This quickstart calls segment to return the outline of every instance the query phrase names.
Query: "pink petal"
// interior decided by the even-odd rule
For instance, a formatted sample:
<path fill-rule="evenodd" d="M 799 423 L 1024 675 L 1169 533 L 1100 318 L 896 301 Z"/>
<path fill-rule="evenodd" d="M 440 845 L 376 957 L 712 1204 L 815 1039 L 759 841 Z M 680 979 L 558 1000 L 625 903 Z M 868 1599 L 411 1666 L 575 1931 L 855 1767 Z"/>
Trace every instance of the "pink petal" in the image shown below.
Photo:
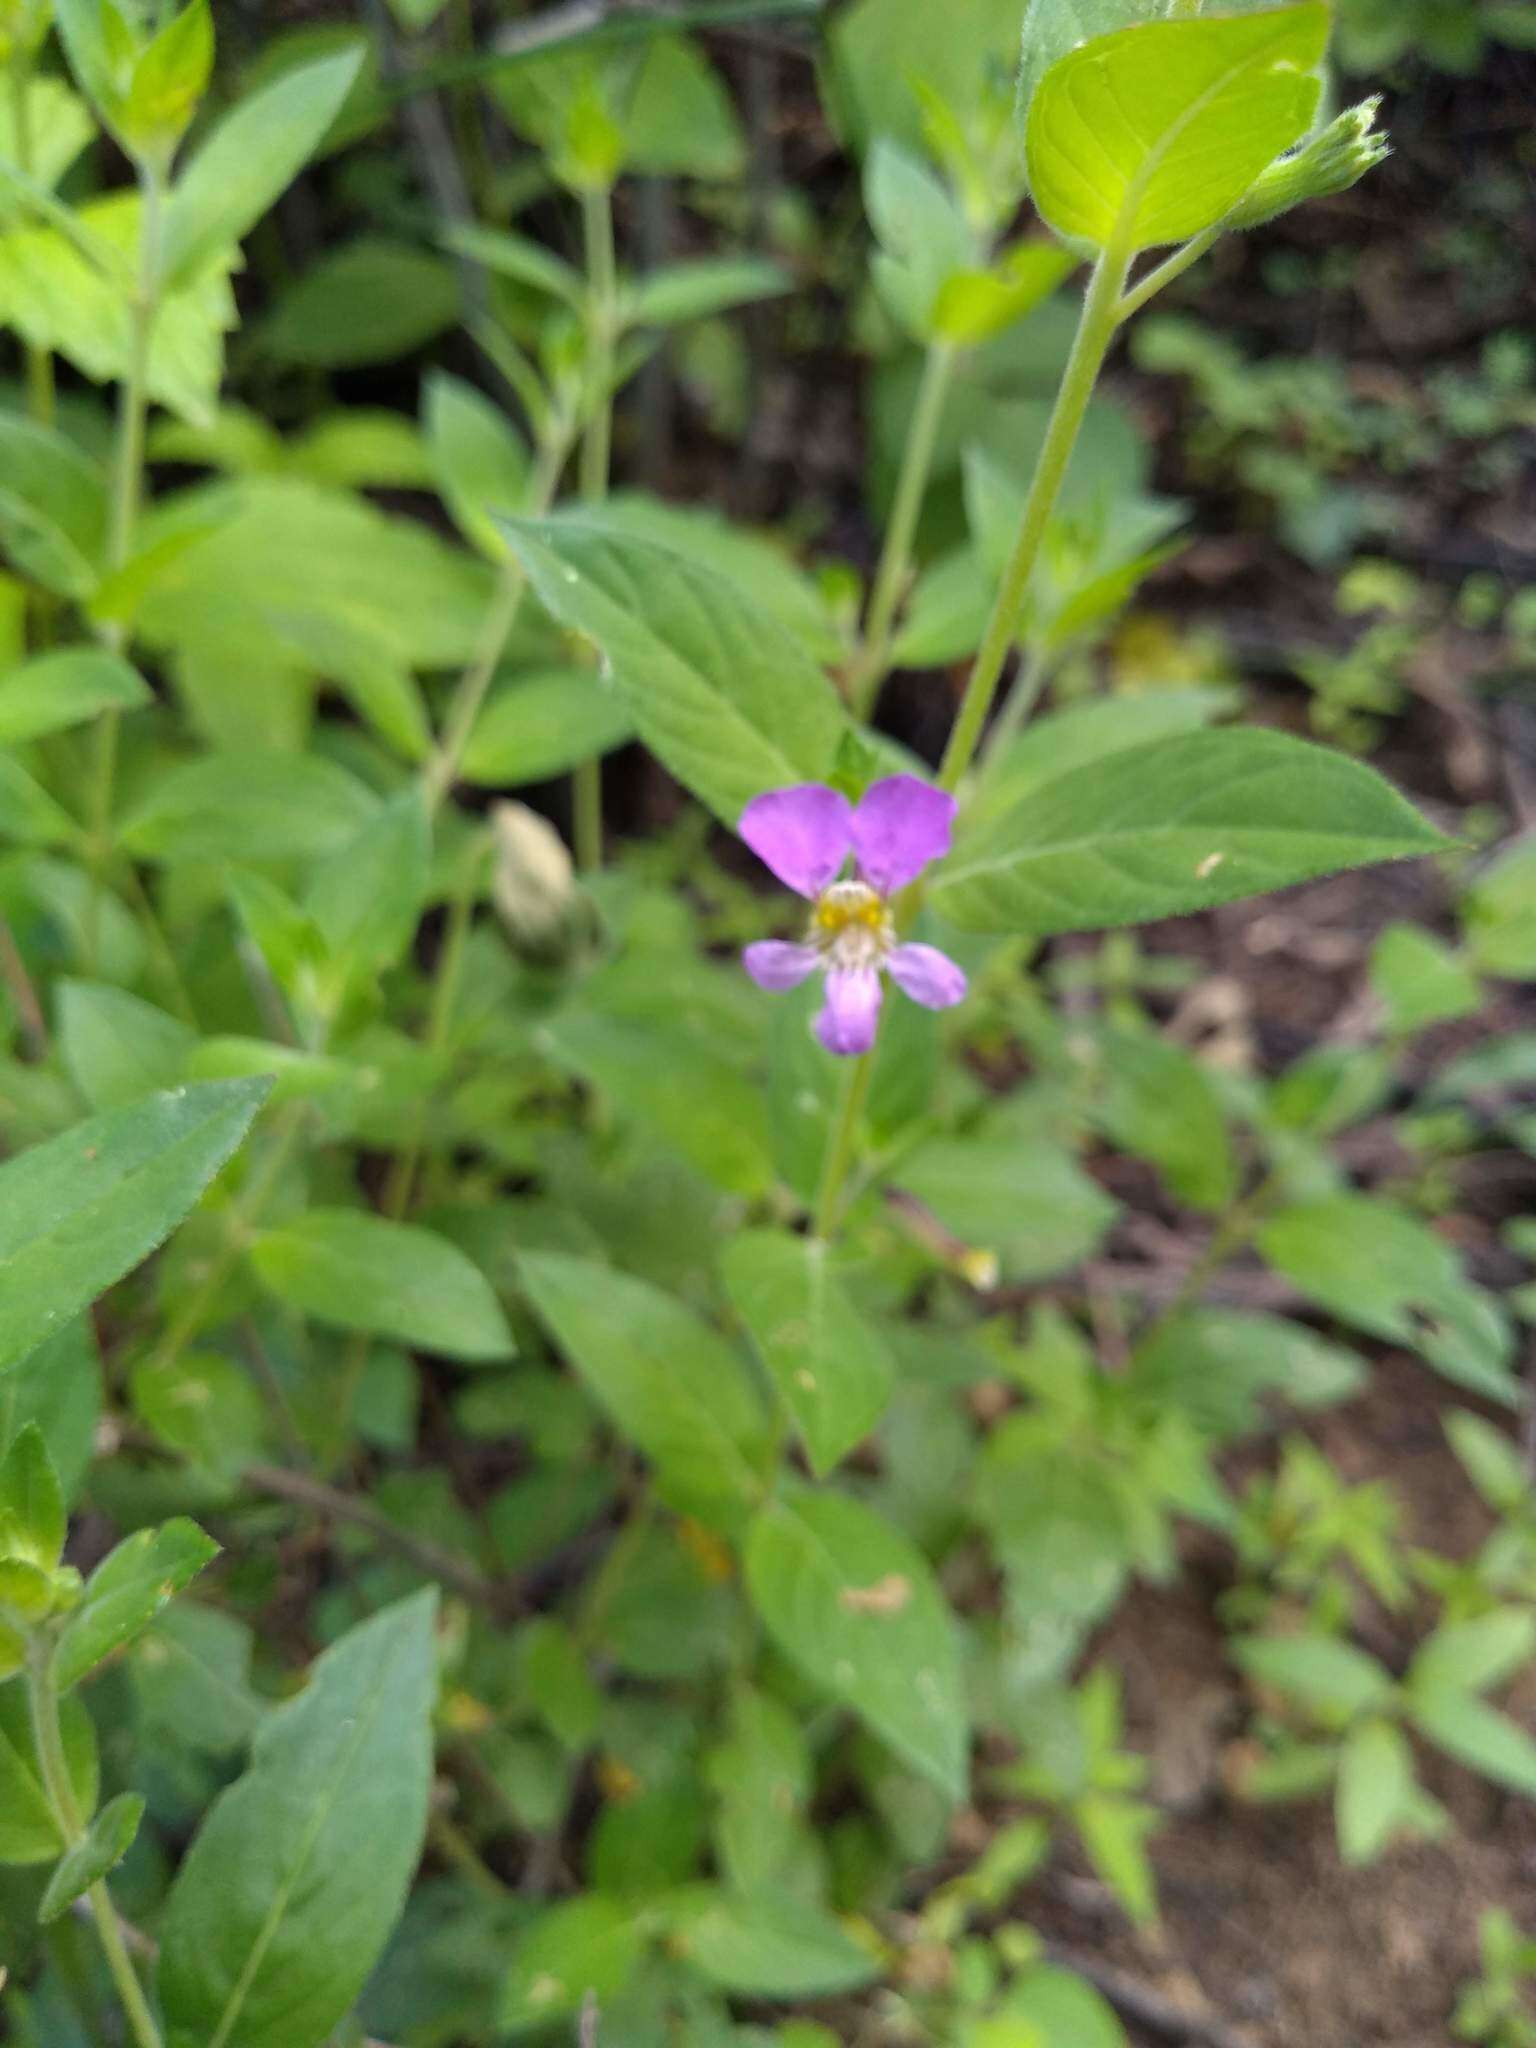
<path fill-rule="evenodd" d="M 857 1055 L 867 1052 L 874 1045 L 883 991 L 878 971 L 871 968 L 851 970 L 830 970 L 826 980 L 826 1003 L 814 1026 L 821 1042 L 828 1051 L 839 1055 Z"/>
<path fill-rule="evenodd" d="M 885 964 L 893 980 L 913 1000 L 930 1009 L 944 1009 L 958 1004 L 966 994 L 968 979 L 960 967 L 939 949 L 924 944 L 910 943 L 897 947 L 889 956 Z"/>
<path fill-rule="evenodd" d="M 771 992 L 781 992 L 798 986 L 817 968 L 820 956 L 814 947 L 783 941 L 762 941 L 745 947 L 742 958 L 746 971 L 758 986 Z"/>
<path fill-rule="evenodd" d="M 739 825 L 740 836 L 784 885 L 811 899 L 835 877 L 850 848 L 851 809 L 845 796 L 824 785 L 806 784 L 770 792 L 753 800 L 745 809 Z"/>
<path fill-rule="evenodd" d="M 850 820 L 852 842 L 862 876 L 882 895 L 890 895 L 913 880 L 925 866 L 948 852 L 957 805 L 954 798 L 912 775 L 896 775 L 874 784 L 859 803 Z"/>

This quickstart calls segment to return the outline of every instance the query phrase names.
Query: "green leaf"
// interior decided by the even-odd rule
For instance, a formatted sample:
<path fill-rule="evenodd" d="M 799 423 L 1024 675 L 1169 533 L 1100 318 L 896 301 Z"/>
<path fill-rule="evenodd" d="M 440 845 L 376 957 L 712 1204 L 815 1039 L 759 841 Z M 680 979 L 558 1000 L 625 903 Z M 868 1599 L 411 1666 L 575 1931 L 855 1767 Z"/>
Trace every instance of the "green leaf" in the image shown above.
<path fill-rule="evenodd" d="M 1467 1693 L 1444 1692 L 1425 1697 L 1410 1697 L 1410 1710 L 1415 1726 L 1436 1747 L 1482 1775 L 1529 1798 L 1536 1798 L 1536 1744 L 1517 1724 Z"/>
<path fill-rule="evenodd" d="M 1447 844 L 1379 775 L 1340 754 L 1265 729 L 1199 731 L 1125 750 L 1047 782 L 1014 808 L 962 836 L 937 878 L 932 900 L 943 915 L 970 929 L 1023 931 L 1039 936 L 1143 922 L 1202 909 L 1354 866 L 1432 852 Z"/>
<path fill-rule="evenodd" d="M 271 1714 L 256 1732 L 250 1769 L 215 1802 L 172 1886 L 163 1928 L 158 1985 L 171 2048 L 312 2048 L 330 2036 L 362 1989 L 401 1910 L 421 1852 L 431 1778 L 431 1714 L 436 1689 L 435 1596 L 428 1592 L 396 1605 L 350 1631 L 318 1659 L 304 1692 Z"/>
<path fill-rule="evenodd" d="M 626 702 L 591 669 L 567 668 L 523 676 L 488 700 L 466 744 L 461 770 L 462 780 L 487 787 L 516 787 L 553 778 L 617 748 L 635 735 L 634 719 Z"/>
<path fill-rule="evenodd" d="M 906 1537 L 866 1506 L 833 1494 L 798 1490 L 765 1508 L 751 1527 L 745 1570 L 750 1594 L 775 1642 L 821 1690 L 851 1710 L 910 1765 L 956 1802 L 963 1797 L 967 1778 L 968 1723 L 953 1619 L 927 1562 Z"/>
<path fill-rule="evenodd" d="M 1471 955 L 1476 966 L 1488 974 L 1524 980 L 1536 975 L 1536 839 L 1522 837 L 1481 872 L 1468 891 L 1462 913 Z"/>
<path fill-rule="evenodd" d="M 1262 1255 L 1306 1294 L 1350 1325 L 1414 1349 L 1451 1381 L 1513 1406 L 1519 1391 L 1510 1369 L 1514 1337 L 1498 1299 L 1468 1281 L 1454 1248 L 1416 1217 L 1387 1203 L 1356 1195 L 1341 1195 L 1280 1210 L 1261 1226 L 1257 1239 Z"/>
<path fill-rule="evenodd" d="M 1375 1860 L 1410 1816 L 1418 1793 L 1411 1750 L 1401 1730 L 1389 1720 L 1371 1719 L 1350 1730 L 1340 1750 L 1335 1799 L 1335 1817 L 1341 1855 L 1345 1863 L 1358 1866 Z"/>
<path fill-rule="evenodd" d="M 65 979 L 58 984 L 58 1047 L 71 1079 L 93 1109 L 103 1111 L 137 1101 L 153 1091 L 171 1087 L 182 1079 L 198 1037 L 190 1026 L 127 991 L 108 984 Z"/>
<path fill-rule="evenodd" d="M 1100 1036 L 1094 1095 L 1095 1111 L 1107 1133 L 1119 1147 L 1159 1168 L 1176 1197 L 1200 1209 L 1219 1212 L 1231 1203 L 1237 1188 L 1237 1168 L 1220 1093 L 1204 1066 L 1181 1047 L 1152 1031 L 1108 1028 Z"/>
<path fill-rule="evenodd" d="M 331 954 L 352 968 L 372 975 L 399 964 L 414 936 L 430 886 L 431 832 L 426 805 L 419 789 L 410 787 L 384 805 L 318 871 L 304 899 L 303 910 L 314 922 Z"/>
<path fill-rule="evenodd" d="M 939 100 L 969 127 L 1002 84 L 1003 94 L 1019 53 L 1020 0 L 968 0 L 963 19 L 933 4 L 914 4 L 914 0 L 857 0 L 857 4 L 829 9 L 827 19 L 834 107 L 839 127 L 860 152 L 876 137 L 892 136 L 908 148 L 924 148 L 929 141 L 929 102 Z"/>
<path fill-rule="evenodd" d="M 1260 1420 L 1258 1396 L 1268 1393 L 1301 1408 L 1321 1407 L 1349 1397 L 1365 1385 L 1366 1369 L 1355 1354 L 1328 1342 L 1295 1320 L 1210 1307 L 1185 1311 L 1156 1323 L 1136 1348 L 1126 1380 L 1127 1391 L 1144 1399 L 1151 1414 L 1178 1406 L 1203 1433 L 1223 1441 L 1249 1432 Z"/>
<path fill-rule="evenodd" d="M 988 766 L 985 780 L 973 801 L 972 815 L 989 817 L 1013 807 L 1025 797 L 1077 767 L 1104 760 L 1109 755 L 1209 726 L 1236 709 L 1241 700 L 1236 692 L 1222 687 L 1157 688 L 1137 694 L 1121 694 L 1074 704 L 1035 718 Z"/>
<path fill-rule="evenodd" d="M 129 373 L 135 347 L 129 281 L 135 272 L 142 225 L 142 203 L 137 191 L 122 188 L 79 206 L 72 218 L 98 260 L 90 260 L 75 239 L 54 225 L 17 227 L 0 238 L 0 298 L 8 320 L 33 346 L 64 355 L 81 374 L 97 382 L 122 381 Z M 157 315 L 150 344 L 147 383 L 150 396 L 194 424 L 206 424 L 214 415 L 224 366 L 223 337 L 238 321 L 229 275 L 235 252 L 230 251 L 166 293 Z"/>
<path fill-rule="evenodd" d="M 1261 1683 L 1289 1693 L 1314 1706 L 1351 1716 L 1381 1707 L 1395 1696 L 1394 1682 L 1381 1665 L 1351 1644 L 1321 1636 L 1291 1637 L 1254 1637 L 1239 1640 L 1233 1647 L 1233 1655 L 1244 1670 Z"/>
<path fill-rule="evenodd" d="M 170 863 L 317 861 L 335 856 L 375 815 L 379 805 L 373 793 L 351 773 L 314 754 L 220 752 L 169 770 L 152 788 L 122 826 L 123 844 L 142 858 Z"/>
<path fill-rule="evenodd" d="M 336 369 L 387 362 L 416 352 L 459 319 L 459 287 L 450 264 L 411 244 L 366 235 L 325 251 L 300 277 L 282 291 L 271 311 L 255 330 L 254 339 L 279 362 L 315 368 Z"/>
<path fill-rule="evenodd" d="M 1119 1208 L 1063 1146 L 1042 1138 L 1023 1145 L 1011 1136 L 932 1139 L 922 1144 L 895 1169 L 896 1184 L 922 1202 L 963 1244 L 997 1253 L 1004 1275 L 1013 1280 L 1039 1279 L 1063 1270 L 1089 1254 L 1105 1235 Z"/>
<path fill-rule="evenodd" d="M 283 1227 L 263 1233 L 252 1248 L 251 1259 L 262 1281 L 278 1298 L 326 1323 L 383 1336 L 469 1362 L 497 1361 L 513 1355 L 514 1344 L 494 1292 L 481 1270 L 458 1248 L 430 1230 L 356 1210 L 314 1208 Z"/>
<path fill-rule="evenodd" d="M 1138 1800 L 1092 1792 L 1072 1805 L 1072 1817 L 1092 1864 L 1136 1926 L 1149 1926 L 1159 1918 L 1155 1879 L 1145 1846 L 1147 1836 L 1161 1823 L 1156 1809 Z"/>
<path fill-rule="evenodd" d="M 895 1367 L 877 1336 L 854 1307 L 831 1270 L 827 1244 L 785 1232 L 758 1230 L 739 1234 L 725 1251 L 724 1272 L 728 1292 L 806 1445 L 813 1471 L 822 1477 L 871 1432 L 885 1410 L 893 1385 Z"/>
<path fill-rule="evenodd" d="M 0 543 L 23 572 L 54 594 L 77 600 L 89 595 L 97 583 L 106 542 L 108 512 L 106 489 L 101 473 L 73 443 L 57 431 L 27 421 L 12 413 L 0 415 Z M 4 284 L 3 266 L 0 262 L 0 290 Z"/>
<path fill-rule="evenodd" d="M 498 2016 L 500 2026 L 517 2035 L 578 2014 L 589 1997 L 605 2005 L 619 1996 L 645 1952 L 645 1937 L 633 1908 L 600 1894 L 587 1894 L 547 1908 L 522 1937 L 500 1993 Z"/>
<path fill-rule="evenodd" d="M 1001 2033 L 993 2038 L 983 2029 L 964 2048 L 1025 2048 L 1026 2042 L 1044 2048 L 1129 2048 L 1128 2037 L 1110 2005 L 1093 1987 L 1068 1969 L 1039 1964 L 1023 1972 L 1008 1990 L 1001 2009 L 1002 2025 L 1021 2025 L 1032 2030 L 1028 2035 Z"/>
<path fill-rule="evenodd" d="M 344 102 L 362 61 L 362 49 L 353 47 L 289 71 L 238 104 L 203 143 L 176 183 L 167 212 L 162 263 L 162 282 L 171 287 L 191 280 L 203 267 L 242 239 L 277 199 L 320 144 Z"/>
<path fill-rule="evenodd" d="M 67 1502 L 74 1502 L 91 1461 L 102 1402 L 101 1368 L 93 1326 L 88 1316 L 78 1316 L 30 1352 L 0 1379 L 0 1451 L 31 1421 L 41 1429 Z"/>
<path fill-rule="evenodd" d="M 877 1958 L 823 1908 L 778 1891 L 738 1897 L 724 1891 L 701 1895 L 682 1916 L 676 1937 L 690 1965 L 722 1990 L 741 1998 L 792 1999 L 828 1996 L 869 1983 L 881 1972 Z"/>
<path fill-rule="evenodd" d="M 0 677 L 0 744 L 11 745 L 87 722 L 105 710 L 130 711 L 152 702 L 150 690 L 135 670 L 119 656 L 91 648 L 70 648 L 36 657 Z"/>
<path fill-rule="evenodd" d="M 774 1178 L 762 1090 L 682 1021 L 632 1014 L 611 1015 L 574 1007 L 552 1019 L 544 1034 L 552 1056 L 610 1098 L 619 1112 L 661 1136 L 713 1182 L 736 1194 L 761 1195 Z"/>
<path fill-rule="evenodd" d="M 525 1252 L 518 1263 L 532 1306 L 622 1432 L 655 1464 L 662 1495 L 679 1508 L 728 1531 L 737 1528 L 761 1494 L 769 1441 L 768 1421 L 755 1386 L 738 1354 L 690 1309 L 646 1282 L 580 1258 L 554 1253 Z"/>
<path fill-rule="evenodd" d="M 67 1692 L 107 1657 L 140 1634 L 178 1591 L 191 1582 L 217 1555 L 220 1547 L 189 1519 L 176 1518 L 159 1527 L 137 1531 L 111 1551 L 88 1579 L 82 1598 L 58 1641 L 53 1670 L 60 1693 Z"/>
<path fill-rule="evenodd" d="M 641 736 L 662 763 L 732 827 L 754 795 L 828 774 L 848 722 L 831 685 L 808 653 L 766 612 L 723 577 L 665 549 L 587 519 L 565 517 L 543 522 L 503 522 L 503 528 L 542 602 L 559 622 L 594 639 L 606 658 L 614 687 L 629 707 Z"/>
<path fill-rule="evenodd" d="M 1306 133 L 1316 110 L 1329 28 L 1328 7 L 1308 2 L 1253 15 L 1179 19 L 1137 24 L 1091 41 L 1061 58 L 1043 78 L 1029 105 L 1025 142 L 1030 182 L 1038 208 L 1049 224 L 1069 240 L 1130 252 L 1191 237 L 1215 223 L 1239 200 L 1270 162 Z"/>
<path fill-rule="evenodd" d="M 14 1363 L 148 1255 L 192 1207 L 248 1129 L 270 1085 L 262 1078 L 186 1087 L 92 1119 L 0 1166 L 0 1372 Z"/>
<path fill-rule="evenodd" d="M 1481 1692 L 1501 1683 L 1530 1661 L 1536 1649 L 1536 1615 L 1526 1608 L 1500 1608 L 1471 1621 L 1439 1627 L 1415 1656 L 1404 1683 L 1415 1699 L 1446 1691 Z"/>
<path fill-rule="evenodd" d="M 0 840 L 9 840 L 24 846 L 66 846 L 77 838 L 77 829 L 69 816 L 41 786 L 9 756 L 0 755 Z"/>
<path fill-rule="evenodd" d="M 1369 966 L 1370 984 L 1386 1010 L 1387 1029 L 1396 1032 L 1413 1032 L 1430 1024 L 1476 1013 L 1484 998 L 1477 974 L 1454 952 L 1421 927 L 1398 922 L 1385 928 L 1372 951 Z"/>
<path fill-rule="evenodd" d="M 266 1409 L 247 1371 L 217 1352 L 180 1350 L 165 1355 L 151 1354 L 134 1365 L 130 1382 L 133 1412 L 156 1437 L 211 1473 L 232 1473 L 259 1455 L 266 1426 Z"/>
<path fill-rule="evenodd" d="M 465 538 L 492 561 L 505 562 L 507 546 L 493 523 L 492 514 L 516 514 L 528 501 L 529 459 L 523 440 L 506 416 L 480 390 L 440 370 L 427 380 L 424 423 L 433 470 L 443 500 Z"/>
<path fill-rule="evenodd" d="M 872 262 L 872 274 L 881 298 L 893 318 L 916 339 L 934 338 L 938 333 L 937 312 L 941 294 L 950 280 L 972 273 L 980 255 L 977 239 L 956 199 L 928 165 L 884 136 L 876 141 L 865 162 L 864 207 L 880 247 Z"/>
<path fill-rule="evenodd" d="M 45 1572 L 53 1572 L 61 1559 L 67 1528 L 65 1505 L 59 1479 L 38 1424 L 30 1422 L 15 1435 L 0 1466 L 0 1524 L 6 1531 L 6 1553 L 36 1565 Z"/>
<path fill-rule="evenodd" d="M 145 1798 L 138 1793 L 124 1793 L 113 1799 L 96 1814 L 87 1833 L 66 1852 L 52 1874 L 38 1909 L 38 1922 L 48 1925 L 114 1869 L 131 1848 L 144 1814 Z"/>
<path fill-rule="evenodd" d="M 0 1686 L 0 1864 L 29 1865 L 51 1862 L 64 1850 L 37 1758 L 26 1683 L 19 1679 Z M 94 1811 L 98 1790 L 98 1756 L 93 1722 L 80 1701 L 68 1698 L 61 1702 L 60 1725 L 68 1774 L 80 1810 Z"/>
<path fill-rule="evenodd" d="M 713 317 L 740 306 L 782 294 L 789 289 L 790 279 L 777 264 L 758 257 L 719 257 L 672 264 L 652 272 L 628 288 L 623 307 L 630 322 L 638 326 L 674 326 Z"/>

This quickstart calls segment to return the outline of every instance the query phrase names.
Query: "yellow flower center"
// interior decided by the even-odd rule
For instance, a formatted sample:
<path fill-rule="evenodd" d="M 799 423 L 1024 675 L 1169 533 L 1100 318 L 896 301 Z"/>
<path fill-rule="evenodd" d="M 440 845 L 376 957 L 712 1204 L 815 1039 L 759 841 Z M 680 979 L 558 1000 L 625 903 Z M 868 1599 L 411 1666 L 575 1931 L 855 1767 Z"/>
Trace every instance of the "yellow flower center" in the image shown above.
<path fill-rule="evenodd" d="M 879 965 L 894 943 L 894 927 L 884 900 L 863 881 L 847 880 L 833 883 L 818 898 L 812 914 L 809 941 L 841 968 L 854 969 Z"/>

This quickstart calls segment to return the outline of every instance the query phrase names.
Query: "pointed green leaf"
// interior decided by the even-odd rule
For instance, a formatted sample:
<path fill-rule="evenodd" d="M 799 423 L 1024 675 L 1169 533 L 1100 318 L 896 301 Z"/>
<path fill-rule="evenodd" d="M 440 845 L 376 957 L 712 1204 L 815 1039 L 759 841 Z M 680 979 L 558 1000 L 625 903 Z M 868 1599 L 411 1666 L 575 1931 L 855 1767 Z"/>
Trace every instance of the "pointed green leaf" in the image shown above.
<path fill-rule="evenodd" d="M 252 1261 L 263 1282 L 281 1299 L 328 1323 L 383 1336 L 472 1362 L 497 1360 L 511 1356 L 515 1347 L 495 1294 L 484 1274 L 459 1248 L 430 1230 L 359 1211 L 318 1208 L 307 1211 L 288 1225 L 263 1234 L 252 1249 Z"/>
<path fill-rule="evenodd" d="M 749 800 L 767 790 L 826 776 L 848 722 L 834 690 L 815 661 L 779 622 L 725 577 L 661 546 L 586 518 L 563 517 L 543 522 L 501 522 L 542 603 L 562 625 L 589 636 L 604 653 L 613 686 L 632 712 L 641 737 L 665 766 L 733 828 Z"/>
<path fill-rule="evenodd" d="M 114 1869 L 133 1844 L 146 1807 L 143 1795 L 125 1792 L 108 1803 L 94 1818 L 86 1835 L 70 1848 L 55 1868 L 38 1909 L 38 1921 L 44 1925 L 52 1921 Z"/>
<path fill-rule="evenodd" d="M 66 1512 L 60 1483 L 40 1428 L 34 1421 L 18 1432 L 0 1465 L 0 1515 L 9 1533 L 8 1555 L 27 1561 L 50 1573 L 60 1562 L 67 1530 Z"/>
<path fill-rule="evenodd" d="M 1027 932 L 1038 936 L 1153 921 L 1289 885 L 1342 869 L 1441 850 L 1448 843 L 1376 772 L 1340 754 L 1266 729 L 1197 731 L 1118 752 L 1039 786 L 1009 811 L 962 835 L 937 877 L 932 899 L 943 915 L 970 929 Z"/>
<path fill-rule="evenodd" d="M 421 1593 L 352 1630 L 319 1658 L 304 1692 L 263 1721 L 256 1734 L 250 1768 L 215 1804 L 181 1866 L 166 1912 L 157 1980 L 171 2048 L 308 2048 L 328 2038 L 361 1991 L 403 1906 L 425 1831 L 432 1762 L 431 1713 L 436 1689 L 435 1596 Z"/>
<path fill-rule="evenodd" d="M 0 1372 L 12 1365 L 154 1250 L 191 1208 L 248 1129 L 270 1086 L 265 1079 L 208 1083 L 156 1095 L 137 1105 L 98 1116 L 0 1166 Z"/>
<path fill-rule="evenodd" d="M 895 1368 L 880 1340 L 856 1310 L 830 1269 L 826 1243 L 780 1231 L 749 1231 L 735 1238 L 725 1254 L 724 1269 L 727 1289 L 806 1444 L 813 1470 L 822 1477 L 868 1435 L 883 1413 L 892 1389 Z"/>
<path fill-rule="evenodd" d="M 59 1639 L 54 1660 L 55 1681 L 61 1693 L 69 1690 L 108 1656 L 138 1636 L 175 1596 L 217 1556 L 220 1547 L 191 1520 L 176 1518 L 157 1528 L 140 1530 L 117 1546 L 89 1577 L 82 1598 Z"/>
<path fill-rule="evenodd" d="M 107 710 L 130 711 L 151 702 L 151 692 L 135 669 L 116 655 L 92 648 L 69 648 L 36 657 L 0 677 L 0 744 L 10 745 L 81 724 Z"/>
<path fill-rule="evenodd" d="M 954 1800 L 963 1798 L 967 1775 L 968 1723 L 953 1619 L 926 1560 L 904 1535 L 866 1506 L 834 1494 L 798 1490 L 764 1509 L 750 1529 L 745 1570 L 752 1599 L 779 1648 L 822 1690 L 855 1713 L 902 1758 Z"/>
<path fill-rule="evenodd" d="M 583 1259 L 555 1253 L 524 1253 L 518 1265 L 532 1305 L 618 1426 L 656 1466 L 659 1486 L 670 1501 L 710 1523 L 734 1529 L 760 1494 L 768 1447 L 768 1417 L 743 1361 L 725 1340 L 690 1309 L 646 1282 Z"/>

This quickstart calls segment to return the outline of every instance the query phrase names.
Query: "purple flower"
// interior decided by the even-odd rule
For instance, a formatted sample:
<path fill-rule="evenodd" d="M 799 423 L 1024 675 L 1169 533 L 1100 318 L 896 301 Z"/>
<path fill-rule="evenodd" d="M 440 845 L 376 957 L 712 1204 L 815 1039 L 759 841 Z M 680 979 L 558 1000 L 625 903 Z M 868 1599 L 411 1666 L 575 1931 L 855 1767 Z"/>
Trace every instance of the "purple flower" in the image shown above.
<path fill-rule="evenodd" d="M 909 997 L 932 1009 L 958 1004 L 966 992 L 966 975 L 945 954 L 925 944 L 897 944 L 888 900 L 949 849 L 956 806 L 954 798 L 909 775 L 896 775 L 874 784 L 855 808 L 830 786 L 806 784 L 764 794 L 746 806 L 739 834 L 781 881 L 814 904 L 803 942 L 765 941 L 746 947 L 742 962 L 759 986 L 775 992 L 795 987 L 819 968 L 826 975 L 826 1001 L 815 1026 L 822 1044 L 835 1055 L 861 1055 L 873 1046 L 883 994 L 882 973 L 888 974 Z M 850 853 L 857 864 L 854 878 L 839 878 Z"/>

